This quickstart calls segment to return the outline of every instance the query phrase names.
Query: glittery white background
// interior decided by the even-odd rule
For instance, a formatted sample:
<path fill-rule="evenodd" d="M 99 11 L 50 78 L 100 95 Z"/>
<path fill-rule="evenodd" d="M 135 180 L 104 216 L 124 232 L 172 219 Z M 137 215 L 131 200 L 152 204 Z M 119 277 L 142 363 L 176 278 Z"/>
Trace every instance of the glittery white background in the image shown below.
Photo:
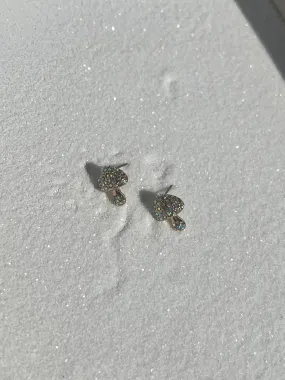
<path fill-rule="evenodd" d="M 0 23 L 1 65 L 0 69 L 1 119 L 0 157 L 1 191 L 0 249 L 1 253 L 1 306 L 0 343 L 2 350 L 0 370 L 2 380 L 265 380 L 281 380 L 285 378 L 284 267 L 284 189 L 285 131 L 284 83 L 274 64 L 235 3 L 227 0 L 147 1 L 40 0 L 32 1 L 9 0 L 1 2 Z M 87 161 L 100 165 L 128 162 L 129 184 L 123 188 L 128 200 L 126 207 L 116 208 L 92 184 L 84 168 Z M 158 191 L 171 184 L 176 185 L 171 192 L 184 200 L 185 208 L 181 214 L 188 224 L 185 233 L 173 232 L 167 223 L 155 222 L 148 211 L 146 200 L 150 191 Z"/>

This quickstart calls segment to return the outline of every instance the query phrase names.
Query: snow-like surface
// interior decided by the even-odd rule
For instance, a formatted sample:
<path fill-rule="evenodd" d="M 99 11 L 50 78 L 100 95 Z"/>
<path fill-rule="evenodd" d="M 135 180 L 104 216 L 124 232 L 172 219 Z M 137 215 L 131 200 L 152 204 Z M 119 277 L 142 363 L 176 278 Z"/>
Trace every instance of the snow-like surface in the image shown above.
<path fill-rule="evenodd" d="M 30 1 L 10 0 L 1 2 L 0 25 L 1 60 L 1 136 L 0 140 L 1 204 L 0 234 L 1 244 L 1 342 L 2 350 L 0 370 L 2 380 L 193 380 L 281 380 L 285 378 L 284 241 L 284 194 L 285 131 L 284 83 L 274 64 L 235 3 L 229 0 L 147 1 L 44 0 Z M 127 207 L 115 208 L 103 194 L 94 188 L 85 169 L 86 162 L 91 162 L 96 176 L 98 166 L 128 162 L 129 183 L 122 189 L 127 197 Z M 152 194 L 171 184 L 175 185 L 171 193 L 184 199 L 185 208 L 181 214 L 188 224 L 184 233 L 173 232 L 168 224 L 155 222 L 148 210 Z"/>

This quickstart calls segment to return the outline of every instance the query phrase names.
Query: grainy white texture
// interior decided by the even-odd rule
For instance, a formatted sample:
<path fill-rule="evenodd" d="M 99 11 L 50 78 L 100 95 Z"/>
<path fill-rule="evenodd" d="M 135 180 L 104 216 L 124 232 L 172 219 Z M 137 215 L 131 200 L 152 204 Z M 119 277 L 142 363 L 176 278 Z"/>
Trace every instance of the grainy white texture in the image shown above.
<path fill-rule="evenodd" d="M 174 1 L 10 0 L 1 2 L 0 25 L 1 65 L 0 69 L 1 121 L 0 155 L 1 193 L 0 247 L 1 251 L 1 314 L 0 337 L 2 352 L 0 366 L 1 380 L 281 380 L 285 378 L 284 237 L 285 90 L 281 77 L 262 45 L 234 2 L 205 0 Z M 98 165 L 128 162 L 129 184 L 123 188 L 128 200 L 126 207 L 116 208 L 92 184 L 85 170 L 87 160 Z M 181 215 L 188 222 L 185 233 L 173 232 L 168 224 L 154 221 L 144 204 L 149 191 L 158 191 L 173 183 L 176 187 L 170 192 L 182 198 L 186 205 Z"/>

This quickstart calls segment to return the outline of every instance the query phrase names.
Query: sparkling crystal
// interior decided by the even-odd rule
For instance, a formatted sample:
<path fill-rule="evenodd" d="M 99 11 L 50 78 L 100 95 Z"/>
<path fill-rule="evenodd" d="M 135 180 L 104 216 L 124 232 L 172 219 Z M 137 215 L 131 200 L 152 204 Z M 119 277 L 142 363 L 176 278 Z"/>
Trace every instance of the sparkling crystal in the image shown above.
<path fill-rule="evenodd" d="M 172 227 L 176 230 L 181 231 L 186 228 L 186 224 L 183 219 L 177 216 L 178 213 L 183 210 L 184 206 L 184 202 L 179 198 L 175 196 L 167 194 L 157 196 L 154 202 L 153 207 L 153 212 L 154 218 L 158 221 L 163 221 L 167 219 L 171 220 Z"/>
<path fill-rule="evenodd" d="M 108 191 L 116 189 L 124 185 L 128 182 L 128 178 L 126 174 L 120 169 L 116 167 L 110 166 L 106 166 L 108 167 L 103 168 L 102 173 L 98 180 L 98 183 L 100 190 L 104 191 Z"/>
<path fill-rule="evenodd" d="M 186 228 L 186 224 L 184 220 L 178 216 L 173 216 L 171 222 L 172 222 L 172 226 L 175 230 L 182 231 Z"/>
<path fill-rule="evenodd" d="M 177 214 L 184 209 L 184 205 L 183 201 L 179 198 L 175 196 L 168 194 L 164 195 L 161 195 L 157 196 L 154 202 L 153 208 L 154 218 L 158 221 L 162 221 L 167 219 Z"/>
<path fill-rule="evenodd" d="M 120 189 L 115 189 L 114 192 L 113 199 L 113 203 L 117 206 L 121 206 L 125 204 L 126 202 L 126 198 L 124 194 L 122 193 Z"/>

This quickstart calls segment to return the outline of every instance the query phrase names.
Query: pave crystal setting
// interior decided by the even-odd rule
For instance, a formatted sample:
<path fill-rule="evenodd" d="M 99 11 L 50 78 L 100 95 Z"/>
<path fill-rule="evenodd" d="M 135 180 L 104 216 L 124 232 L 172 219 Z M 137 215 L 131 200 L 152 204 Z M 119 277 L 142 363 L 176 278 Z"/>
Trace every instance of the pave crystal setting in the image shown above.
<path fill-rule="evenodd" d="M 128 182 L 128 178 L 126 174 L 120 169 L 116 167 L 110 166 L 106 166 L 108 167 L 103 168 L 102 173 L 98 180 L 98 184 L 101 191 L 110 191 L 119 187 L 123 186 Z"/>
<path fill-rule="evenodd" d="M 178 216 L 173 216 L 171 219 L 172 226 L 175 230 L 182 231 L 186 228 L 186 224 L 184 220 Z"/>
<path fill-rule="evenodd" d="M 108 166 L 103 168 L 102 173 L 98 180 L 98 185 L 101 191 L 107 192 L 111 192 L 110 196 L 114 204 L 118 206 L 124 205 L 126 202 L 126 198 L 119 188 L 119 187 L 123 186 L 128 183 L 128 178 L 126 174 L 122 170 L 117 167 L 112 166 Z"/>
<path fill-rule="evenodd" d="M 153 212 L 154 218 L 158 221 L 162 221 L 170 219 L 172 227 L 176 230 L 182 231 L 186 228 L 186 224 L 184 220 L 176 215 L 183 210 L 184 206 L 184 202 L 179 198 L 175 196 L 168 194 L 164 194 L 162 195 L 158 195 L 155 200 L 153 206 Z"/>
<path fill-rule="evenodd" d="M 126 202 L 126 198 L 124 194 L 122 193 L 120 189 L 116 189 L 114 190 L 113 191 L 113 203 L 117 206 L 121 206 L 125 204 Z"/>

